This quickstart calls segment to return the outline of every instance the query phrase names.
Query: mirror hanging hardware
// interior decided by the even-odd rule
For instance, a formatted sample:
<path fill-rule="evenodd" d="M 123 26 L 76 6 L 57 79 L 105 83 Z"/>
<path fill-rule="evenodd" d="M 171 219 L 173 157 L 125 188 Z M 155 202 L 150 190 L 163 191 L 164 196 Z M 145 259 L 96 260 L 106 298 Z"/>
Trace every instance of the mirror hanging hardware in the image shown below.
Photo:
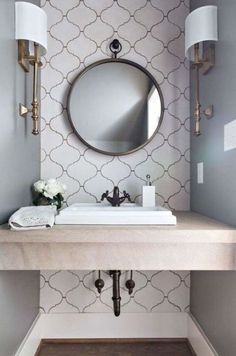
<path fill-rule="evenodd" d="M 121 52 L 122 48 L 122 46 L 119 40 L 118 39 L 114 39 L 110 44 L 109 46 L 110 50 L 112 53 L 112 57 L 116 59 L 117 58 L 117 54 Z"/>

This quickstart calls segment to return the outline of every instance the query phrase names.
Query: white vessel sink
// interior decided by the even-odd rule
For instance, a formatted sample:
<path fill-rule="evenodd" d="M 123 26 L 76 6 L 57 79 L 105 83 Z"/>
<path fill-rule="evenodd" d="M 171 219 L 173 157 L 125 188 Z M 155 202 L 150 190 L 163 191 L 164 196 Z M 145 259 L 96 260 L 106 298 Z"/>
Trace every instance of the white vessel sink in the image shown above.
<path fill-rule="evenodd" d="M 74 204 L 69 207 L 62 210 L 56 218 L 56 224 L 74 224 L 83 225 L 87 224 L 92 225 L 176 225 L 176 218 L 171 211 L 162 207 L 158 206 L 154 208 L 145 208 L 136 204 L 123 204 L 119 207 L 114 207 L 101 203 L 96 204 Z"/>

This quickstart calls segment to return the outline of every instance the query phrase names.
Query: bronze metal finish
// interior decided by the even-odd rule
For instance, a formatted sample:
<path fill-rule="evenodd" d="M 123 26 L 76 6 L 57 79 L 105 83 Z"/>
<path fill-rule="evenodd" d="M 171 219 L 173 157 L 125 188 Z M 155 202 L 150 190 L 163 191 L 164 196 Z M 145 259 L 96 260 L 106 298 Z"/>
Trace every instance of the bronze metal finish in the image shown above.
<path fill-rule="evenodd" d="M 34 69 L 33 70 L 33 97 L 30 109 L 20 103 L 19 108 L 19 115 L 25 118 L 30 111 L 33 122 L 32 134 L 37 135 L 39 134 L 39 111 L 38 88 L 38 77 L 39 69 L 42 65 L 40 58 L 40 52 L 38 44 L 34 43 L 34 55 L 32 56 L 29 55 L 28 45 L 28 41 L 19 40 L 18 43 L 19 54 L 18 58 L 18 62 L 25 71 L 29 73 L 29 64 L 33 65 Z"/>
<path fill-rule="evenodd" d="M 194 111 L 195 127 L 195 135 L 198 136 L 200 135 L 200 129 L 201 111 L 200 97 L 199 80 L 199 70 L 202 65 L 202 64 L 199 58 L 199 44 L 195 45 L 195 62 L 194 64 L 196 72 L 196 79 L 195 77 L 196 82 L 195 93 L 195 107 Z"/>
<path fill-rule="evenodd" d="M 121 271 L 119 270 L 110 270 L 109 273 L 113 280 L 113 297 L 112 295 L 113 305 L 114 315 L 118 317 L 120 314 L 121 308 L 120 301 L 121 303 L 120 290 L 120 281 Z M 130 279 L 126 281 L 125 285 L 128 290 L 130 296 L 132 294 L 135 287 L 135 283 L 133 279 L 133 272 L 131 269 L 130 274 Z M 103 279 L 101 279 L 101 272 L 99 269 L 98 274 L 98 280 L 97 278 L 94 284 L 97 289 L 98 293 L 101 294 L 103 287 L 104 289 L 105 284 Z"/>
<path fill-rule="evenodd" d="M 110 44 L 109 47 L 112 53 L 113 57 L 113 58 L 117 58 L 117 54 L 121 52 L 122 48 L 122 46 L 119 40 L 118 39 L 114 39 Z"/>
<path fill-rule="evenodd" d="M 126 191 L 123 191 L 123 196 L 120 197 L 120 192 L 118 186 L 115 186 L 113 190 L 113 196 L 111 197 L 109 197 L 109 193 L 108 189 L 105 193 L 102 194 L 101 201 L 102 201 L 105 199 L 114 207 L 118 206 L 119 207 L 121 203 L 122 203 L 126 200 L 124 199 L 128 199 L 129 202 L 132 203 L 130 196 Z"/>
<path fill-rule="evenodd" d="M 29 42 L 25 40 L 18 40 L 18 62 L 25 72 L 29 72 L 29 59 L 28 61 L 29 55 Z"/>
<path fill-rule="evenodd" d="M 201 134 L 200 127 L 201 115 L 203 114 L 209 119 L 213 117 L 213 105 L 210 105 L 209 107 L 202 111 L 201 109 L 200 94 L 200 85 L 199 80 L 200 70 L 202 67 L 203 73 L 203 74 L 207 74 L 209 71 L 214 65 L 214 45 L 210 46 L 207 52 L 208 55 L 206 59 L 200 59 L 199 48 L 199 44 L 195 44 L 194 49 L 194 55 L 195 57 L 194 62 L 192 67 L 195 69 L 195 103 L 194 114 L 193 114 L 195 121 L 195 132 L 194 132 L 196 136 L 200 136 Z"/>
<path fill-rule="evenodd" d="M 126 284 L 125 285 L 128 290 L 130 296 L 132 294 L 135 287 L 135 283 L 133 279 L 133 272 L 131 269 L 130 278 L 130 279 L 126 281 Z"/>
<path fill-rule="evenodd" d="M 110 273 L 110 275 L 113 279 L 113 295 L 112 299 L 113 301 L 114 315 L 118 317 L 120 314 L 120 304 L 121 300 L 120 293 L 120 281 L 121 271 L 119 270 L 111 270 Z"/>
<path fill-rule="evenodd" d="M 99 270 L 98 274 L 98 278 L 95 282 L 95 287 L 96 287 L 99 294 L 101 294 L 103 288 L 105 284 L 103 279 L 101 279 L 101 271 Z"/>

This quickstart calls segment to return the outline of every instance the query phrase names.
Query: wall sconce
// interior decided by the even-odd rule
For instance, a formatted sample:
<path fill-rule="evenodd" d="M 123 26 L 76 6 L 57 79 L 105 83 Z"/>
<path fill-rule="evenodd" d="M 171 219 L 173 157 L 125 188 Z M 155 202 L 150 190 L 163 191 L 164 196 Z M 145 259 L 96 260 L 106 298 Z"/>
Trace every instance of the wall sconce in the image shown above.
<path fill-rule="evenodd" d="M 193 62 L 191 68 L 195 69 L 196 73 L 195 86 L 195 107 L 194 111 L 195 127 L 195 135 L 199 136 L 201 134 L 200 129 L 200 125 L 201 115 L 204 114 L 208 118 L 213 118 L 213 105 L 211 105 L 206 109 L 202 111 L 201 109 L 199 79 L 199 73 L 201 68 L 203 74 L 207 74 L 214 66 L 215 62 L 215 44 L 211 42 L 218 40 L 217 11 L 217 6 L 203 6 L 193 11 L 187 16 L 185 24 L 185 54 L 188 59 Z M 210 42 L 208 45 L 204 45 L 205 41 Z"/>
<path fill-rule="evenodd" d="M 15 19 L 16 23 L 15 30 L 15 37 L 18 42 L 18 62 L 24 70 L 25 72 L 29 72 L 29 65 L 33 65 L 34 69 L 33 74 L 33 97 L 30 109 L 20 103 L 19 108 L 19 114 L 25 118 L 30 111 L 33 122 L 33 128 L 32 132 L 35 136 L 39 134 L 39 115 L 38 82 L 38 75 L 39 69 L 42 65 L 40 58 L 42 54 L 45 54 L 47 50 L 47 15 L 42 9 L 37 6 L 27 2 L 15 2 Z"/>

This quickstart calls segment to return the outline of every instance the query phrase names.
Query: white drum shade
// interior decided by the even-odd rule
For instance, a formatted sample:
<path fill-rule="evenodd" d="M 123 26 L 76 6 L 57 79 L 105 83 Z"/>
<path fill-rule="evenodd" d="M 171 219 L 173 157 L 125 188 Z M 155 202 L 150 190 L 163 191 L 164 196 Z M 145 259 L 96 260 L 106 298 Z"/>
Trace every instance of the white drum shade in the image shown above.
<path fill-rule="evenodd" d="M 15 2 L 15 36 L 17 40 L 26 40 L 34 42 L 40 45 L 42 54 L 45 54 L 47 50 L 47 15 L 42 9 L 35 5 L 27 2 Z"/>
<path fill-rule="evenodd" d="M 217 6 L 203 6 L 193 11 L 187 16 L 185 24 L 185 53 L 186 57 L 190 60 L 194 60 L 194 55 L 193 46 L 198 43 L 206 41 L 217 41 L 218 39 L 217 11 Z"/>

